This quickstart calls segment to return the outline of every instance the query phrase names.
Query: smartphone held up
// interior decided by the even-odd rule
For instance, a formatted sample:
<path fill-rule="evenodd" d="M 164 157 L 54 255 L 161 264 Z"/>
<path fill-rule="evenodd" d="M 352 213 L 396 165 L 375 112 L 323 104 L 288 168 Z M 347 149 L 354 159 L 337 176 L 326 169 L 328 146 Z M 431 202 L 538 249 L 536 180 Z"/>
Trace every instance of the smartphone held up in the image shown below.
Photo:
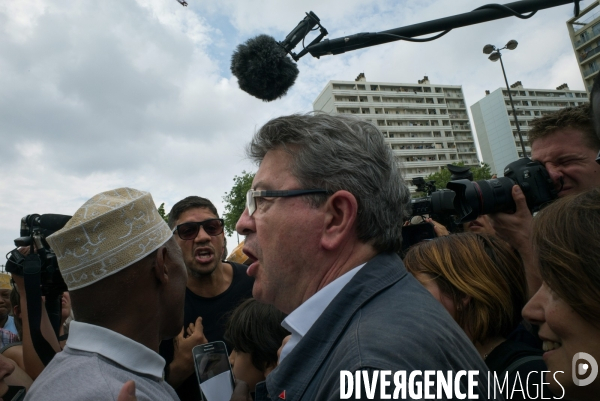
<path fill-rule="evenodd" d="M 194 347 L 192 351 L 196 373 L 203 401 L 230 401 L 234 388 L 234 380 L 225 343 L 221 341 L 217 341 Z"/>

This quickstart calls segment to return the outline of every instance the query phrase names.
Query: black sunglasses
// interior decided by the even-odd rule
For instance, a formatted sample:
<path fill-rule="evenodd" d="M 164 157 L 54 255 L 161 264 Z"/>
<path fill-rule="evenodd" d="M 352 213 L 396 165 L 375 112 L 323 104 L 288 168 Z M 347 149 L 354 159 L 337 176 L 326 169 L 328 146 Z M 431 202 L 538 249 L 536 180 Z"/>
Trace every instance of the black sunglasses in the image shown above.
<path fill-rule="evenodd" d="M 179 236 L 182 240 L 192 240 L 196 238 L 200 230 L 200 227 L 203 227 L 206 233 L 211 236 L 215 236 L 219 235 L 223 232 L 224 224 L 224 220 L 216 218 L 217 219 L 210 219 L 199 222 L 189 222 L 183 223 L 177 226 L 173 232 L 173 234 L 176 230 Z"/>

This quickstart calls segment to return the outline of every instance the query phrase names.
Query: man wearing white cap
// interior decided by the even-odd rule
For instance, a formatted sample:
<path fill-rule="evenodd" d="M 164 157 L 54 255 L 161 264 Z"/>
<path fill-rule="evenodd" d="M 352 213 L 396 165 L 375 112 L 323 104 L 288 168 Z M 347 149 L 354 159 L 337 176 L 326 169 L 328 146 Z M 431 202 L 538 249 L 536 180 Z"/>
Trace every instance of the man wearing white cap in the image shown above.
<path fill-rule="evenodd" d="M 71 324 L 69 338 L 63 351 L 57 354 L 35 382 L 27 396 L 26 400 L 114 400 L 127 380 L 135 381 L 137 400 L 177 400 L 177 395 L 163 379 L 165 360 L 157 354 L 160 340 L 178 335 L 183 322 L 183 307 L 187 275 L 180 248 L 172 237 L 172 231 L 160 216 L 149 193 L 128 188 L 121 188 L 96 195 L 81 207 L 63 229 L 48 237 L 48 242 L 56 254 L 61 272 L 70 292 L 75 319 Z"/>

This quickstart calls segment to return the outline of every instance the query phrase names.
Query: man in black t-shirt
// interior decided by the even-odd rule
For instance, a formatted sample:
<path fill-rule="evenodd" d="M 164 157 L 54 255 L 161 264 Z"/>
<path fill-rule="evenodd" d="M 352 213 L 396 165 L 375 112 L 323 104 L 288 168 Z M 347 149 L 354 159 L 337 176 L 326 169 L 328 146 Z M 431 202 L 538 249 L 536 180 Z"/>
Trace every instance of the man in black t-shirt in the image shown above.
<path fill-rule="evenodd" d="M 222 341 L 228 314 L 244 300 L 252 296 L 253 279 L 246 275 L 246 265 L 225 261 L 225 240 L 223 230 L 223 221 L 219 218 L 216 207 L 207 199 L 191 195 L 175 204 L 169 213 L 169 226 L 176 231 L 174 236 L 181 248 L 188 273 L 188 277 L 185 301 L 184 329 L 180 335 L 172 340 L 163 341 L 160 348 L 160 353 L 165 359 L 168 365 L 166 379 L 176 390 L 182 401 L 200 399 L 198 383 L 194 371 L 192 352 L 194 346 L 208 342 Z M 227 351 L 231 352 L 229 344 Z"/>

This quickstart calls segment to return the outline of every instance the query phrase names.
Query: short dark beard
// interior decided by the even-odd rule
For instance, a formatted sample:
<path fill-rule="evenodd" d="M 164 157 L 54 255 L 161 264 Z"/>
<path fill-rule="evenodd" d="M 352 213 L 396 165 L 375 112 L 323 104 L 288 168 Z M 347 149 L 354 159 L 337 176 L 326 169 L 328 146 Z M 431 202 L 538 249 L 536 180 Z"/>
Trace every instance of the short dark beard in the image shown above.
<path fill-rule="evenodd" d="M 187 271 L 189 276 L 202 280 L 212 275 L 217 269 L 222 262 L 220 261 L 216 263 L 214 268 L 208 272 L 200 272 L 193 270 L 186 266 Z"/>

